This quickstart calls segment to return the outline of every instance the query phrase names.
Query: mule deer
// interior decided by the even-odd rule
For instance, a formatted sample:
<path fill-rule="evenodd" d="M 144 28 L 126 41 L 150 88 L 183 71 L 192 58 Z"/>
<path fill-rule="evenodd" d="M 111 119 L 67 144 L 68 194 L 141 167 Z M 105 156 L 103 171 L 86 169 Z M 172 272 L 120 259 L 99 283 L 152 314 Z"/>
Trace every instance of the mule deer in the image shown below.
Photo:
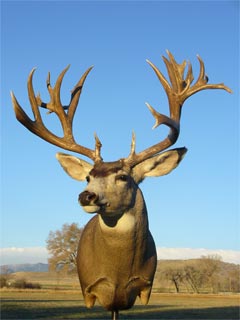
<path fill-rule="evenodd" d="M 95 149 L 90 149 L 76 143 L 72 131 L 72 123 L 85 80 L 92 67 L 87 70 L 73 89 L 69 106 L 62 107 L 60 96 L 61 83 L 68 67 L 60 74 L 53 88 L 50 83 L 50 73 L 47 80 L 47 87 L 51 98 L 49 103 L 42 102 L 40 95 L 35 96 L 32 83 L 34 68 L 30 74 L 28 80 L 28 93 L 35 120 L 31 120 L 21 107 L 12 92 L 12 100 L 17 119 L 29 130 L 43 139 L 64 149 L 84 155 L 92 160 L 93 164 L 73 156 L 61 153 L 57 153 L 57 158 L 64 169 L 72 178 L 82 181 L 86 179 L 88 183 L 87 187 L 79 196 L 79 203 L 87 213 L 97 213 L 85 227 L 79 243 L 78 254 L 78 273 L 86 307 L 92 307 L 97 299 L 103 307 L 112 312 L 112 319 L 117 319 L 119 310 L 132 308 L 138 295 L 142 303 L 147 304 L 149 300 L 156 267 L 157 259 L 154 241 L 148 227 L 147 211 L 143 196 L 138 185 L 145 177 L 166 175 L 178 166 L 186 152 L 187 148 L 179 148 L 162 152 L 171 146 L 177 141 L 180 130 L 180 119 L 182 105 L 186 99 L 200 90 L 209 89 L 223 89 L 231 93 L 231 90 L 223 84 L 207 84 L 208 80 L 205 74 L 203 61 L 198 57 L 200 65 L 200 73 L 196 82 L 191 86 L 193 79 L 192 68 L 190 62 L 185 76 L 184 74 L 187 63 L 177 64 L 171 53 L 167 52 L 169 59 L 163 57 L 168 73 L 169 82 L 154 64 L 147 60 L 153 69 L 166 92 L 169 102 L 170 116 L 160 114 L 151 106 L 147 104 L 156 121 L 154 127 L 164 124 L 169 127 L 170 131 L 168 136 L 158 143 L 139 153 L 135 153 L 135 135 L 133 134 L 129 156 L 114 162 L 104 162 L 101 156 L 101 142 L 95 134 Z M 57 115 L 61 123 L 64 135 L 63 137 L 58 137 L 47 129 L 43 123 L 39 107 L 45 108 Z"/>

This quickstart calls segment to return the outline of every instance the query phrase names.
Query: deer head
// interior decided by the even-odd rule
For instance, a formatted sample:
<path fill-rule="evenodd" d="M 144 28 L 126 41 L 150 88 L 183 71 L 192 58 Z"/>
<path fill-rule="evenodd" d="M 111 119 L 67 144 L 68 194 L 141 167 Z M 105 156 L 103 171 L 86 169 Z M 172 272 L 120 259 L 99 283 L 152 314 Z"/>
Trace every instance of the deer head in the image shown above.
<path fill-rule="evenodd" d="M 135 137 L 133 133 L 130 154 L 126 157 L 113 162 L 104 162 L 101 156 L 101 142 L 95 134 L 95 149 L 90 149 L 75 142 L 72 130 L 74 116 L 85 80 L 92 68 L 91 66 L 83 75 L 72 91 L 70 102 L 68 106 L 62 106 L 60 98 L 61 83 L 68 68 L 64 69 L 58 78 L 53 88 L 50 83 L 50 73 L 47 79 L 47 86 L 50 96 L 50 103 L 42 102 L 40 95 L 35 96 L 32 83 L 35 68 L 31 72 L 28 79 L 28 93 L 35 120 L 31 120 L 21 107 L 12 92 L 12 101 L 17 119 L 29 130 L 48 142 L 64 149 L 84 155 L 94 162 L 90 163 L 77 157 L 61 153 L 57 153 L 57 158 L 66 172 L 73 178 L 81 181 L 86 179 L 88 183 L 87 187 L 79 196 L 79 201 L 87 213 L 99 213 L 87 225 L 80 241 L 79 250 L 79 276 L 87 307 L 93 306 L 97 297 L 101 304 L 115 314 L 121 309 L 129 308 L 133 305 L 137 295 L 139 295 L 143 303 L 147 303 L 149 298 L 156 265 L 156 252 L 154 242 L 148 229 L 147 213 L 144 201 L 138 185 L 146 177 L 153 176 L 157 177 L 167 174 L 177 167 L 187 150 L 186 148 L 179 148 L 165 151 L 177 141 L 180 131 L 181 109 L 186 99 L 197 92 L 206 89 L 223 89 L 231 93 L 231 90 L 223 84 L 208 84 L 208 79 L 205 73 L 203 60 L 199 57 L 200 71 L 197 81 L 192 85 L 194 79 L 190 61 L 185 76 L 186 62 L 178 64 L 171 53 L 167 52 L 168 58 L 163 57 L 169 77 L 169 82 L 154 64 L 147 60 L 157 76 L 167 95 L 169 106 L 169 117 L 156 111 L 148 102 L 147 106 L 156 120 L 154 128 L 163 125 L 169 127 L 169 135 L 156 144 L 138 153 L 135 150 Z M 60 120 L 63 131 L 63 137 L 57 136 L 46 128 L 41 117 L 40 107 L 48 109 L 49 113 L 55 113 Z M 123 254 L 127 255 L 124 259 L 120 258 Z M 93 257 L 89 257 L 89 251 Z"/>

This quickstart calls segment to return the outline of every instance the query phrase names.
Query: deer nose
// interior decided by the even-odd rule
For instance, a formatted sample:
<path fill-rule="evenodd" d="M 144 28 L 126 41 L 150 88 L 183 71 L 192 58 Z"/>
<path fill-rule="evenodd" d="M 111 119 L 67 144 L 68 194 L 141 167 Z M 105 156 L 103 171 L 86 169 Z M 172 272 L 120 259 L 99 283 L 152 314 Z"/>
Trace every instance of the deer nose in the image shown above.
<path fill-rule="evenodd" d="M 81 205 L 84 206 L 90 205 L 92 203 L 96 203 L 96 201 L 97 201 L 99 197 L 93 192 L 85 191 L 81 193 L 80 192 L 78 200 Z"/>

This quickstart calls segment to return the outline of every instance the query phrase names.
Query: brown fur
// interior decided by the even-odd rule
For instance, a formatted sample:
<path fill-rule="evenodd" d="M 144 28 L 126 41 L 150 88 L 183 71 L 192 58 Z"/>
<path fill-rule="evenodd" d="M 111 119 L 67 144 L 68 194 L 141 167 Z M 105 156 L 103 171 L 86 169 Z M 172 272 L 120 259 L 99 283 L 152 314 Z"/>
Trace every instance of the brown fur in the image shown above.
<path fill-rule="evenodd" d="M 119 161 L 111 162 L 97 162 L 92 169 L 89 174 L 94 177 L 105 177 L 112 173 L 117 173 L 118 171 L 123 169 L 123 163 L 120 159 Z"/>

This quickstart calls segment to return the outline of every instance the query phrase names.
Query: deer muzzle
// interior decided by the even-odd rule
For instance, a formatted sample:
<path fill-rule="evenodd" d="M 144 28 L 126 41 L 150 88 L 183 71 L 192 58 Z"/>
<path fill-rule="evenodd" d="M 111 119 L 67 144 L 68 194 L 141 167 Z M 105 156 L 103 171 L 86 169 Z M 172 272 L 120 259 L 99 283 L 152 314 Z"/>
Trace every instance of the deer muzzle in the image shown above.
<path fill-rule="evenodd" d="M 97 202 L 99 198 L 100 197 L 93 192 L 85 191 L 81 193 L 80 192 L 79 199 L 78 198 L 79 202 L 82 206 L 96 205 L 96 201 Z"/>
<path fill-rule="evenodd" d="M 87 213 L 101 213 L 105 212 L 107 206 L 108 208 L 109 204 L 104 198 L 102 199 L 98 194 L 86 190 L 79 194 L 79 198 L 78 199 L 79 203 Z"/>

